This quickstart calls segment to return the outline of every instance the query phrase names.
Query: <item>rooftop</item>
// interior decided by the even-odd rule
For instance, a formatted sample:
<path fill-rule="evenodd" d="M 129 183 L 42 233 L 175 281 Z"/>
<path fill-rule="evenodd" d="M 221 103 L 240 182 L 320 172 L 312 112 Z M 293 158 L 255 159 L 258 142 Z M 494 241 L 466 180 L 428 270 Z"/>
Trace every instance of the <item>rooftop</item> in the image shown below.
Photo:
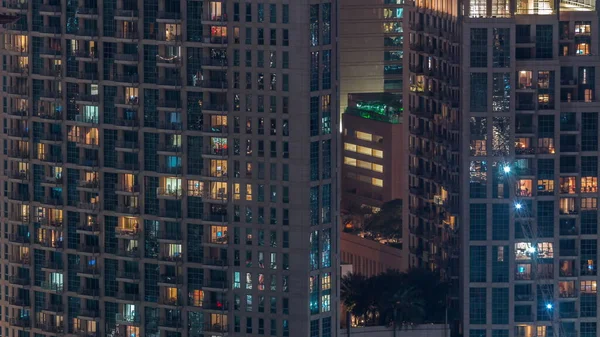
<path fill-rule="evenodd" d="M 379 121 L 394 124 L 398 124 L 402 123 L 402 114 L 403 110 L 402 106 L 402 102 L 398 95 L 387 93 L 362 93 L 358 94 L 348 94 L 348 106 L 345 111 L 345 113 L 367 119 Z"/>

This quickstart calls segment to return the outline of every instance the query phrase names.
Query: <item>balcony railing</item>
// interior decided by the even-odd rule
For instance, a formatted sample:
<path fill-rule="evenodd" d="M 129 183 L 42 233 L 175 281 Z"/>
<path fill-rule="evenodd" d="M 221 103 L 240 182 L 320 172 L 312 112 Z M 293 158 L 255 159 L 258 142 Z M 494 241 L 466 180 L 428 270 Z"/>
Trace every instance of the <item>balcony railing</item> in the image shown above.
<path fill-rule="evenodd" d="M 98 8 L 86 7 L 78 7 L 76 11 L 76 14 L 87 15 L 98 15 Z"/>
<path fill-rule="evenodd" d="M 39 12 L 54 13 L 60 13 L 61 11 L 61 6 L 59 5 L 53 5 L 45 4 L 41 4 L 39 8 Z"/>
<path fill-rule="evenodd" d="M 86 223 L 78 225 L 76 229 L 80 231 L 93 232 L 99 232 L 100 230 L 100 224 L 98 223 L 93 222 L 89 223 Z"/>
<path fill-rule="evenodd" d="M 130 18 L 137 17 L 139 16 L 138 11 L 139 10 L 130 10 L 120 9 L 116 9 L 115 11 L 114 9 L 113 15 L 116 17 L 126 17 Z"/>
<path fill-rule="evenodd" d="M 22 306 L 24 307 L 32 305 L 30 303 L 30 302 L 29 298 L 14 297 L 10 297 L 9 296 L 8 301 L 10 305 L 18 306 Z"/>
<path fill-rule="evenodd" d="M 141 320 L 139 315 L 130 315 L 117 313 L 115 317 L 116 324 L 117 323 L 126 325 L 139 324 L 140 324 Z"/>
<path fill-rule="evenodd" d="M 30 280 L 29 278 L 14 276 L 9 276 L 9 283 L 15 285 L 24 285 L 22 286 L 28 285 L 30 284 Z"/>
<path fill-rule="evenodd" d="M 10 321 L 10 325 L 19 327 L 26 328 L 31 327 L 31 319 L 29 318 L 11 318 Z"/>
<path fill-rule="evenodd" d="M 181 13 L 179 12 L 175 12 L 159 11 L 157 15 L 157 19 L 164 20 L 181 20 Z"/>
<path fill-rule="evenodd" d="M 140 272 L 138 271 L 120 271 L 117 276 L 118 278 L 134 280 L 139 280 L 140 278 Z"/>
<path fill-rule="evenodd" d="M 131 54 L 119 53 L 114 55 L 114 59 L 117 61 L 133 62 L 137 62 L 139 57 L 138 54 Z"/>
<path fill-rule="evenodd" d="M 183 194 L 183 190 L 180 188 L 175 188 L 177 189 L 171 188 L 166 188 L 160 187 L 158 188 L 157 189 L 157 195 L 159 196 L 170 197 L 181 198 Z"/>

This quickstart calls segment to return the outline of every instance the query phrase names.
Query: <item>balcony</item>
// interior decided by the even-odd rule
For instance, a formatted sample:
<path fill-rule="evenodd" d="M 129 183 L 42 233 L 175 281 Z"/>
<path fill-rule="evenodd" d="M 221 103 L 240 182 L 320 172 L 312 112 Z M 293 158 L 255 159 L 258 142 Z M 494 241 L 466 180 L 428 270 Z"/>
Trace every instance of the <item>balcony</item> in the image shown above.
<path fill-rule="evenodd" d="M 228 331 L 228 326 L 217 323 L 215 323 L 205 322 L 204 327 L 204 332 L 208 334 L 226 334 Z"/>
<path fill-rule="evenodd" d="M 157 171 L 160 173 L 174 175 L 181 175 L 183 171 L 183 167 L 181 166 L 174 166 L 160 165 Z M 165 193 L 169 192 L 170 191 L 165 191 Z"/>
<path fill-rule="evenodd" d="M 99 234 L 101 230 L 100 225 L 99 223 L 94 222 L 90 222 L 88 223 L 84 223 L 77 226 L 76 231 L 77 233 L 90 234 L 95 235 Z"/>
<path fill-rule="evenodd" d="M 180 276 L 169 275 L 163 274 L 161 275 L 160 276 L 160 280 L 158 281 L 159 285 L 164 285 L 171 286 L 182 285 L 183 283 L 183 276 L 179 275 Z"/>
<path fill-rule="evenodd" d="M 159 231 L 158 236 L 158 241 L 163 242 L 180 242 L 183 240 L 181 232 L 169 231 Z"/>
<path fill-rule="evenodd" d="M 16 170 L 10 171 L 7 170 L 3 172 L 5 176 L 12 180 L 24 181 L 29 179 L 29 172 L 25 171 L 18 171 Z"/>
<path fill-rule="evenodd" d="M 202 125 L 200 129 L 201 129 L 201 132 L 209 134 L 220 135 L 227 135 L 228 131 L 228 129 L 227 125 L 211 125 L 213 126 L 207 125 Z"/>
<path fill-rule="evenodd" d="M 99 189 L 100 188 L 100 184 L 99 180 L 95 179 L 91 179 L 93 180 L 79 180 L 77 184 L 77 188 L 81 190 L 87 190 L 94 191 Z"/>
<path fill-rule="evenodd" d="M 578 318 L 578 312 L 574 310 L 570 311 L 559 311 L 559 318 L 564 319 L 571 319 Z"/>
<path fill-rule="evenodd" d="M 131 248 L 123 247 L 119 247 L 118 251 L 118 255 L 122 257 L 132 258 L 135 259 L 139 259 L 141 256 L 141 250 L 137 247 Z"/>
<path fill-rule="evenodd" d="M 60 15 L 62 10 L 60 5 L 41 4 L 39 8 L 39 13 L 42 15 Z"/>
<path fill-rule="evenodd" d="M 129 31 L 117 30 L 114 35 L 115 38 L 121 40 L 127 40 L 132 41 L 130 40 L 135 40 L 139 39 L 139 33 L 136 31 Z"/>
<path fill-rule="evenodd" d="M 126 97 L 120 96 L 119 96 L 115 98 L 115 105 L 121 106 L 124 107 L 129 108 L 133 106 L 139 106 L 139 97 L 135 96 Z"/>
<path fill-rule="evenodd" d="M 133 87 L 135 84 L 139 84 L 139 76 L 136 74 L 113 74 L 110 79 L 111 81 L 118 82 L 126 84 L 131 84 Z"/>
<path fill-rule="evenodd" d="M 77 104 L 98 104 L 99 102 L 99 95 L 83 94 L 79 94 L 75 96 L 75 100 Z M 94 119 L 95 119 L 95 123 L 97 123 L 97 117 L 93 118 L 78 115 L 77 117 L 76 115 L 76 121 L 78 116 L 82 119 L 79 121 L 86 123 L 94 123 Z"/>
<path fill-rule="evenodd" d="M 140 280 L 140 272 L 138 271 L 119 271 L 117 278 L 118 281 L 133 282 L 139 282 Z"/>
<path fill-rule="evenodd" d="M 78 337 L 100 337 L 100 332 L 98 331 L 88 331 L 83 328 L 76 328 L 76 326 L 73 330 L 73 334 Z"/>
<path fill-rule="evenodd" d="M 180 145 L 176 145 L 160 143 L 158 149 L 159 155 L 161 152 L 170 154 L 174 153 L 178 153 L 182 152 L 182 146 Z"/>
<path fill-rule="evenodd" d="M 228 38 L 225 36 L 212 36 L 210 37 L 205 37 L 203 40 L 204 44 L 209 45 L 216 45 L 220 47 L 225 47 L 228 43 Z"/>
<path fill-rule="evenodd" d="M 29 235 L 25 235 L 16 233 L 10 233 L 9 236 L 9 242 L 18 244 L 27 245 L 31 243 L 31 239 Z"/>
<path fill-rule="evenodd" d="M 31 322 L 30 318 L 26 317 L 28 318 L 11 318 L 10 321 L 10 325 L 13 326 L 23 328 L 30 328 L 31 326 Z"/>
<path fill-rule="evenodd" d="M 29 2 L 27 1 L 10 0 L 4 2 L 4 6 L 3 8 L 6 12 L 15 13 L 20 13 L 24 14 L 26 13 L 28 8 Z"/>
<path fill-rule="evenodd" d="M 161 187 L 157 188 L 157 195 L 159 198 L 170 199 L 179 199 L 182 197 L 183 191 L 181 188 L 168 188 Z"/>
<path fill-rule="evenodd" d="M 26 150 L 16 149 L 12 149 L 8 151 L 8 157 L 10 158 L 23 160 L 24 159 L 29 159 L 30 156 L 28 151 Z"/>
<path fill-rule="evenodd" d="M 137 239 L 140 237 L 141 231 L 137 228 L 126 228 L 116 227 L 115 232 L 116 230 L 116 236 L 117 238 L 128 239 Z"/>
<path fill-rule="evenodd" d="M 119 151 L 128 152 L 138 152 L 140 149 L 139 143 L 136 141 L 123 141 L 119 140 L 115 142 L 115 150 Z"/>
<path fill-rule="evenodd" d="M 137 10 L 116 9 L 115 11 L 114 9 L 113 15 L 116 20 L 128 20 L 126 21 L 133 20 L 137 20 L 139 16 L 138 11 L 139 10 Z"/>
<path fill-rule="evenodd" d="M 64 200 L 61 196 L 61 198 L 56 197 L 44 196 L 46 197 L 42 197 L 39 202 L 42 204 L 53 206 L 63 206 L 64 204 Z"/>
<path fill-rule="evenodd" d="M 88 286 L 84 286 L 79 289 L 79 293 L 82 295 L 90 297 L 98 297 L 100 294 L 100 290 L 96 288 L 86 287 Z"/>
<path fill-rule="evenodd" d="M 9 283 L 12 285 L 26 286 L 30 285 L 30 279 L 27 277 L 9 276 Z"/>
<path fill-rule="evenodd" d="M 61 121 L 62 119 L 62 115 L 60 112 L 54 111 L 49 112 L 45 111 L 44 107 L 43 106 L 38 110 L 33 113 L 34 117 L 37 117 L 45 120 L 54 121 Z"/>
<path fill-rule="evenodd" d="M 173 88 L 179 87 L 183 85 L 182 84 L 181 78 L 175 77 L 169 78 L 163 77 L 159 77 L 157 81 L 157 85 L 162 87 Z"/>
<path fill-rule="evenodd" d="M 79 253 L 83 253 L 87 254 L 96 255 L 101 253 L 101 247 L 97 245 L 93 245 L 83 244 L 82 246 L 81 244 L 78 250 Z"/>
<path fill-rule="evenodd" d="M 205 67 L 224 68 L 228 66 L 228 60 L 225 58 L 204 58 L 202 61 L 202 65 Z"/>
<path fill-rule="evenodd" d="M 35 328 L 38 329 L 42 330 L 42 331 L 54 334 L 60 334 L 64 333 L 64 327 L 62 326 L 58 326 L 54 323 L 38 322 L 35 323 Z"/>
<path fill-rule="evenodd" d="M 26 265 L 30 265 L 31 261 L 29 255 L 25 254 L 20 254 L 18 255 L 9 255 L 9 263 L 14 264 Z"/>
<path fill-rule="evenodd" d="M 79 29 L 78 31 L 73 34 L 78 38 L 88 39 L 92 39 L 98 37 L 98 29 Z"/>
<path fill-rule="evenodd" d="M 181 13 L 179 12 L 175 12 L 159 11 L 157 14 L 156 18 L 157 22 L 177 22 L 181 20 Z"/>
<path fill-rule="evenodd" d="M 117 207 L 116 212 L 119 213 L 130 215 L 136 215 L 140 213 L 140 211 L 139 207 L 133 206 L 128 206 L 120 205 L 118 206 Z"/>
<path fill-rule="evenodd" d="M 203 81 L 202 83 L 202 87 L 205 88 L 213 89 L 226 90 L 228 89 L 228 82 L 224 80 L 222 81 Z"/>
<path fill-rule="evenodd" d="M 172 306 L 180 306 L 184 305 L 184 302 L 182 297 L 180 296 L 176 297 L 172 296 L 160 296 L 158 303 L 161 305 Z"/>
<path fill-rule="evenodd" d="M 60 58 L 62 55 L 62 50 L 53 48 L 42 47 L 40 50 L 39 55 L 40 53 L 40 57 L 51 58 Z"/>
<path fill-rule="evenodd" d="M 137 54 L 132 54 L 119 53 L 115 54 L 114 59 L 115 63 L 120 64 L 124 64 L 133 65 L 137 63 L 139 59 L 139 55 Z"/>
<path fill-rule="evenodd" d="M 78 7 L 76 10 L 76 14 L 75 12 L 76 17 L 87 18 L 97 18 L 98 14 L 98 10 L 97 8 L 89 7 Z"/>
<path fill-rule="evenodd" d="M 59 293 L 63 291 L 64 290 L 63 283 L 47 282 L 42 282 L 41 284 L 41 288 L 48 291 Z"/>
<path fill-rule="evenodd" d="M 138 120 L 134 117 L 130 118 L 116 118 L 114 122 L 114 126 L 121 127 L 125 129 L 130 129 L 139 128 L 140 125 Z M 131 106 L 132 109 L 136 107 L 137 106 Z"/>
<path fill-rule="evenodd" d="M 22 193 L 13 191 L 9 193 L 9 200 L 14 201 L 25 202 L 29 202 L 29 193 Z"/>
<path fill-rule="evenodd" d="M 39 222 L 42 227 L 46 227 L 50 229 L 58 229 L 62 228 L 64 221 L 62 218 L 53 218 L 55 219 L 49 218 L 42 218 L 40 219 L 35 219 Z"/>
<path fill-rule="evenodd" d="M 119 184 L 115 186 L 115 192 L 118 194 L 128 195 L 139 194 L 140 190 L 140 185 L 129 185 Z"/>
<path fill-rule="evenodd" d="M 96 319 L 100 318 L 100 311 L 96 309 L 80 309 L 78 315 L 76 316 L 86 319 Z"/>
<path fill-rule="evenodd" d="M 42 269 L 44 269 L 50 271 L 60 271 L 64 270 L 64 263 L 63 265 L 62 261 L 58 261 L 44 260 L 44 261 L 42 264 Z"/>
<path fill-rule="evenodd" d="M 20 76 L 24 77 L 28 76 L 29 73 L 29 69 L 28 65 L 23 66 L 17 65 L 13 65 L 9 67 L 8 66 L 7 71 L 8 73 L 13 76 Z"/>
<path fill-rule="evenodd" d="M 9 297 L 8 300 L 9 304 L 13 306 L 29 307 L 31 305 L 30 302 L 29 298 L 15 297 Z"/>
<path fill-rule="evenodd" d="M 121 292 L 117 293 L 115 297 L 120 300 L 128 302 L 135 302 L 140 301 L 140 297 L 139 293 L 134 293 Z"/>
<path fill-rule="evenodd" d="M 228 267 L 228 261 L 220 258 L 206 257 L 205 259 L 204 257 L 202 264 L 206 266 L 219 267 Z"/>
<path fill-rule="evenodd" d="M 58 90 L 53 90 L 49 89 L 47 90 L 43 90 L 40 94 L 40 99 L 53 100 L 51 101 L 55 100 L 62 99 L 62 91 Z"/>
<path fill-rule="evenodd" d="M 42 311 L 52 314 L 61 314 L 64 312 L 63 305 L 61 304 L 47 303 L 42 307 Z"/>
<path fill-rule="evenodd" d="M 117 324 L 129 325 L 138 326 L 141 322 L 141 317 L 138 315 L 130 315 L 117 313 L 115 317 L 115 320 Z"/>
<path fill-rule="evenodd" d="M 161 318 L 158 323 L 159 328 L 167 328 L 178 329 L 182 328 L 183 324 L 182 319 L 180 318 Z"/>
<path fill-rule="evenodd" d="M 40 141 L 48 143 L 59 143 L 63 141 L 63 137 L 61 133 L 47 132 L 43 132 L 40 136 Z"/>
<path fill-rule="evenodd" d="M 77 272 L 78 276 L 86 276 L 99 277 L 100 275 L 100 268 L 96 265 L 81 265 L 78 270 Z"/>
<path fill-rule="evenodd" d="M 160 109 L 166 110 L 177 109 L 177 110 L 182 108 L 182 104 L 180 100 L 159 100 L 158 105 L 157 103 L 157 108 Z"/>
<path fill-rule="evenodd" d="M 8 86 L 6 89 L 7 94 L 13 96 L 20 97 L 24 97 L 28 96 L 29 92 L 27 88 L 23 86 Z"/>
<path fill-rule="evenodd" d="M 202 112 L 212 114 L 210 113 L 219 114 L 227 113 L 228 111 L 228 104 L 217 104 L 207 103 L 202 105 Z"/>
<path fill-rule="evenodd" d="M 40 247 L 49 248 L 55 250 L 62 250 L 64 247 L 63 241 L 61 241 L 49 238 L 36 238 L 35 243 L 36 244 L 42 246 Z"/>
<path fill-rule="evenodd" d="M 13 109 L 8 109 L 8 111 L 7 113 L 9 116 L 16 117 L 19 119 L 23 119 L 27 118 L 29 113 L 28 108 L 21 109 L 15 108 L 11 108 Z"/>
<path fill-rule="evenodd" d="M 577 298 L 579 294 L 577 290 L 578 289 L 570 289 L 568 290 L 559 290 L 559 297 L 567 299 L 568 298 Z"/>
<path fill-rule="evenodd" d="M 131 171 L 138 171 L 139 169 L 139 163 L 128 163 L 119 161 L 114 167 L 120 170 Z"/>

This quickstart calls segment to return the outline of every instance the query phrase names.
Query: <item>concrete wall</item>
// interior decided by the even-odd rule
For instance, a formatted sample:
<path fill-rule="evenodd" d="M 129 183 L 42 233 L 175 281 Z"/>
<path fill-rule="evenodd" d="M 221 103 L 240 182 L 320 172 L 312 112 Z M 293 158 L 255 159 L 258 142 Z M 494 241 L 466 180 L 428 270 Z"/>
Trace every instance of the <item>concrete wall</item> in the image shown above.
<path fill-rule="evenodd" d="M 402 254 L 402 250 L 387 246 L 371 240 L 365 239 L 349 233 L 341 233 L 340 247 L 341 255 L 341 263 L 352 265 L 352 271 L 358 273 L 362 274 L 368 277 L 381 273 L 389 269 L 394 269 L 403 271 L 404 266 Z"/>
<path fill-rule="evenodd" d="M 413 327 L 403 327 L 397 330 L 395 334 L 392 327 L 380 326 L 351 328 L 349 332 L 347 329 L 342 329 L 338 335 L 341 337 L 445 337 L 450 336 L 448 325 L 438 324 L 428 324 L 426 325 L 421 325 Z"/>

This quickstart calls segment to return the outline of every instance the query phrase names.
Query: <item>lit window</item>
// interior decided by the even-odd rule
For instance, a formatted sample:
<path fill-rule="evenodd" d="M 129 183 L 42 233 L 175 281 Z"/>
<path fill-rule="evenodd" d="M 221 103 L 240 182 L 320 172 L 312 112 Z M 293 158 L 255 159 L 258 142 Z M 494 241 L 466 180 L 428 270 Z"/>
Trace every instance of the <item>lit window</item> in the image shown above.
<path fill-rule="evenodd" d="M 580 290 L 582 293 L 595 294 L 597 291 L 597 282 L 595 281 L 581 281 L 580 284 Z"/>
<path fill-rule="evenodd" d="M 355 133 L 357 139 L 367 141 L 372 141 L 373 139 L 373 135 L 371 134 L 358 131 L 356 131 L 356 135 Z"/>
<path fill-rule="evenodd" d="M 349 143 L 345 143 L 344 145 L 344 149 L 348 151 L 356 152 L 357 150 L 357 146 L 354 144 Z"/>
<path fill-rule="evenodd" d="M 372 183 L 374 186 L 383 187 L 383 180 L 381 179 L 373 178 L 372 181 Z"/>

